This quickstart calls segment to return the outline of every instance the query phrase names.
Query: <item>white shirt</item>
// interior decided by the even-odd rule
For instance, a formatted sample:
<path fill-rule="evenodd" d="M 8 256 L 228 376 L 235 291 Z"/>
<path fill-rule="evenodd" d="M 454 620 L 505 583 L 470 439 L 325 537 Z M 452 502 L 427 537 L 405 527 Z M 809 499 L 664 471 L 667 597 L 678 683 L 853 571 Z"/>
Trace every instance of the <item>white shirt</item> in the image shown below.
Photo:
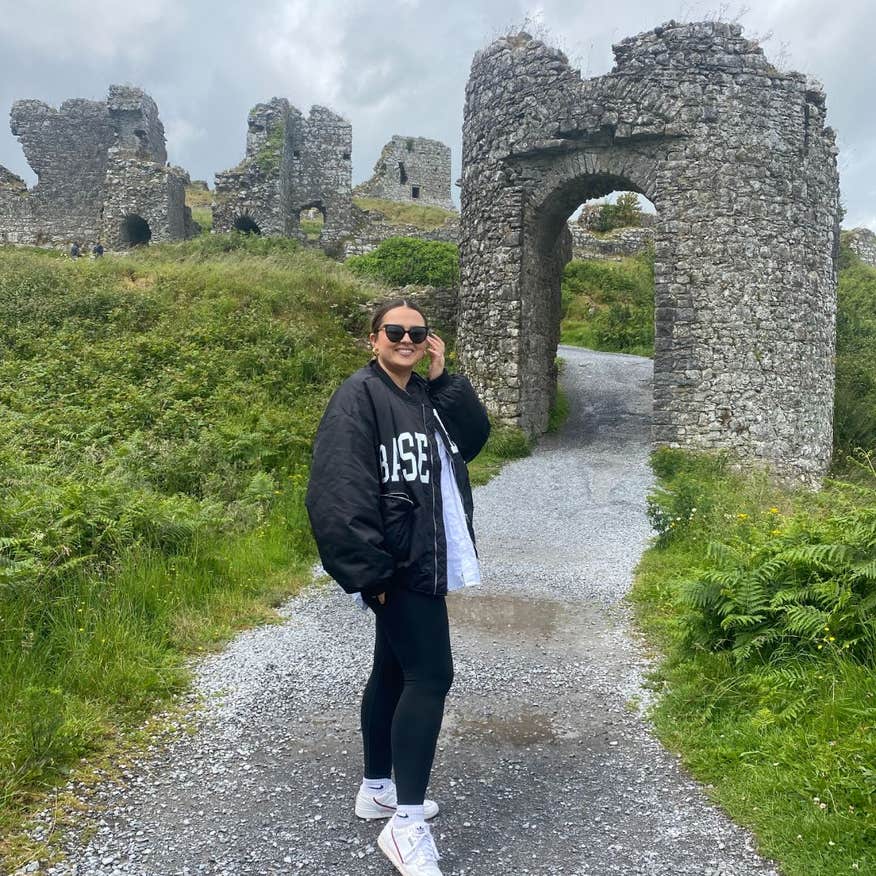
<path fill-rule="evenodd" d="M 481 584 L 479 564 L 468 528 L 461 496 L 453 471 L 453 464 L 442 434 L 436 431 L 435 436 L 441 463 L 441 491 L 443 511 L 443 520 L 447 549 L 447 588 L 449 592 L 468 586 Z"/>

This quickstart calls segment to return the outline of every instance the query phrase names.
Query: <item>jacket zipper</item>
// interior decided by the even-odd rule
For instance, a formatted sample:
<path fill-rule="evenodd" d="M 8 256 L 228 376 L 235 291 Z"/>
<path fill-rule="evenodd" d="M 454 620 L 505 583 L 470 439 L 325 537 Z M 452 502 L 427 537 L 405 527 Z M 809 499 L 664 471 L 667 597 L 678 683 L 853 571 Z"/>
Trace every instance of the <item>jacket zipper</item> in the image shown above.
<path fill-rule="evenodd" d="M 429 436 L 425 405 L 421 405 L 424 427 L 427 436 L 429 451 L 431 478 L 432 510 L 433 522 L 433 560 L 434 576 L 433 595 L 437 595 L 438 576 L 437 573 L 438 566 L 437 555 L 437 521 L 435 509 L 435 471 L 432 453 L 432 438 Z"/>

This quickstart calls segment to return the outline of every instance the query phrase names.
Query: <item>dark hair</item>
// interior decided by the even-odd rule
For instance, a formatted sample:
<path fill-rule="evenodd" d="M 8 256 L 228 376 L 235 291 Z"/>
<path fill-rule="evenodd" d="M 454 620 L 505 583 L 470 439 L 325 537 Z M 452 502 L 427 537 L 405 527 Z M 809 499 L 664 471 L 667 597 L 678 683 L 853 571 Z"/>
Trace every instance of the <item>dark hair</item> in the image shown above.
<path fill-rule="evenodd" d="M 407 307 L 414 310 L 422 316 L 425 324 L 429 323 L 421 307 L 415 302 L 402 298 L 396 298 L 382 303 L 374 312 L 372 316 L 371 327 L 372 334 L 377 334 L 382 324 L 384 317 L 389 311 L 398 307 Z"/>

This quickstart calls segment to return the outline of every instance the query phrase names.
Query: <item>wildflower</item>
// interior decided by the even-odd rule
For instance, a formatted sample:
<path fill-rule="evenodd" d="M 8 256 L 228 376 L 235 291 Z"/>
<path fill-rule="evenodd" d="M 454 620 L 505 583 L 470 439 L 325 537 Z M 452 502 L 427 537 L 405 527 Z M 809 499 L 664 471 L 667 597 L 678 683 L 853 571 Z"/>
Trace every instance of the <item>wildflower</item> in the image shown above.
<path fill-rule="evenodd" d="M 772 507 L 768 510 L 770 514 L 778 514 L 780 510 L 776 507 Z"/>
<path fill-rule="evenodd" d="M 778 529 L 774 529 L 772 530 L 771 531 L 771 535 L 776 536 L 781 535 L 782 530 Z"/>
<path fill-rule="evenodd" d="M 745 513 L 739 513 L 736 515 L 738 520 L 742 521 L 748 519 L 748 515 Z"/>

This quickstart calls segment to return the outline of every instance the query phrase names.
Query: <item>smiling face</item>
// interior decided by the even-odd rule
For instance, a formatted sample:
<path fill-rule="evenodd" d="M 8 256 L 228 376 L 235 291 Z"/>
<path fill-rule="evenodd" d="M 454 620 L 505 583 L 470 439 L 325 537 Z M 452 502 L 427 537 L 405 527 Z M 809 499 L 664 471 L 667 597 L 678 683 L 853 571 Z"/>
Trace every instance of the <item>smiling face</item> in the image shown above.
<path fill-rule="evenodd" d="M 424 357 L 427 347 L 426 341 L 416 344 L 412 342 L 409 335 L 405 334 L 399 342 L 390 341 L 382 327 L 388 324 L 400 325 L 407 329 L 413 326 L 425 326 L 426 322 L 421 314 L 412 308 L 401 306 L 389 310 L 384 316 L 381 322 L 381 327 L 376 334 L 370 334 L 369 339 L 376 354 L 380 365 L 387 371 L 393 374 L 408 377 L 416 364 Z"/>

